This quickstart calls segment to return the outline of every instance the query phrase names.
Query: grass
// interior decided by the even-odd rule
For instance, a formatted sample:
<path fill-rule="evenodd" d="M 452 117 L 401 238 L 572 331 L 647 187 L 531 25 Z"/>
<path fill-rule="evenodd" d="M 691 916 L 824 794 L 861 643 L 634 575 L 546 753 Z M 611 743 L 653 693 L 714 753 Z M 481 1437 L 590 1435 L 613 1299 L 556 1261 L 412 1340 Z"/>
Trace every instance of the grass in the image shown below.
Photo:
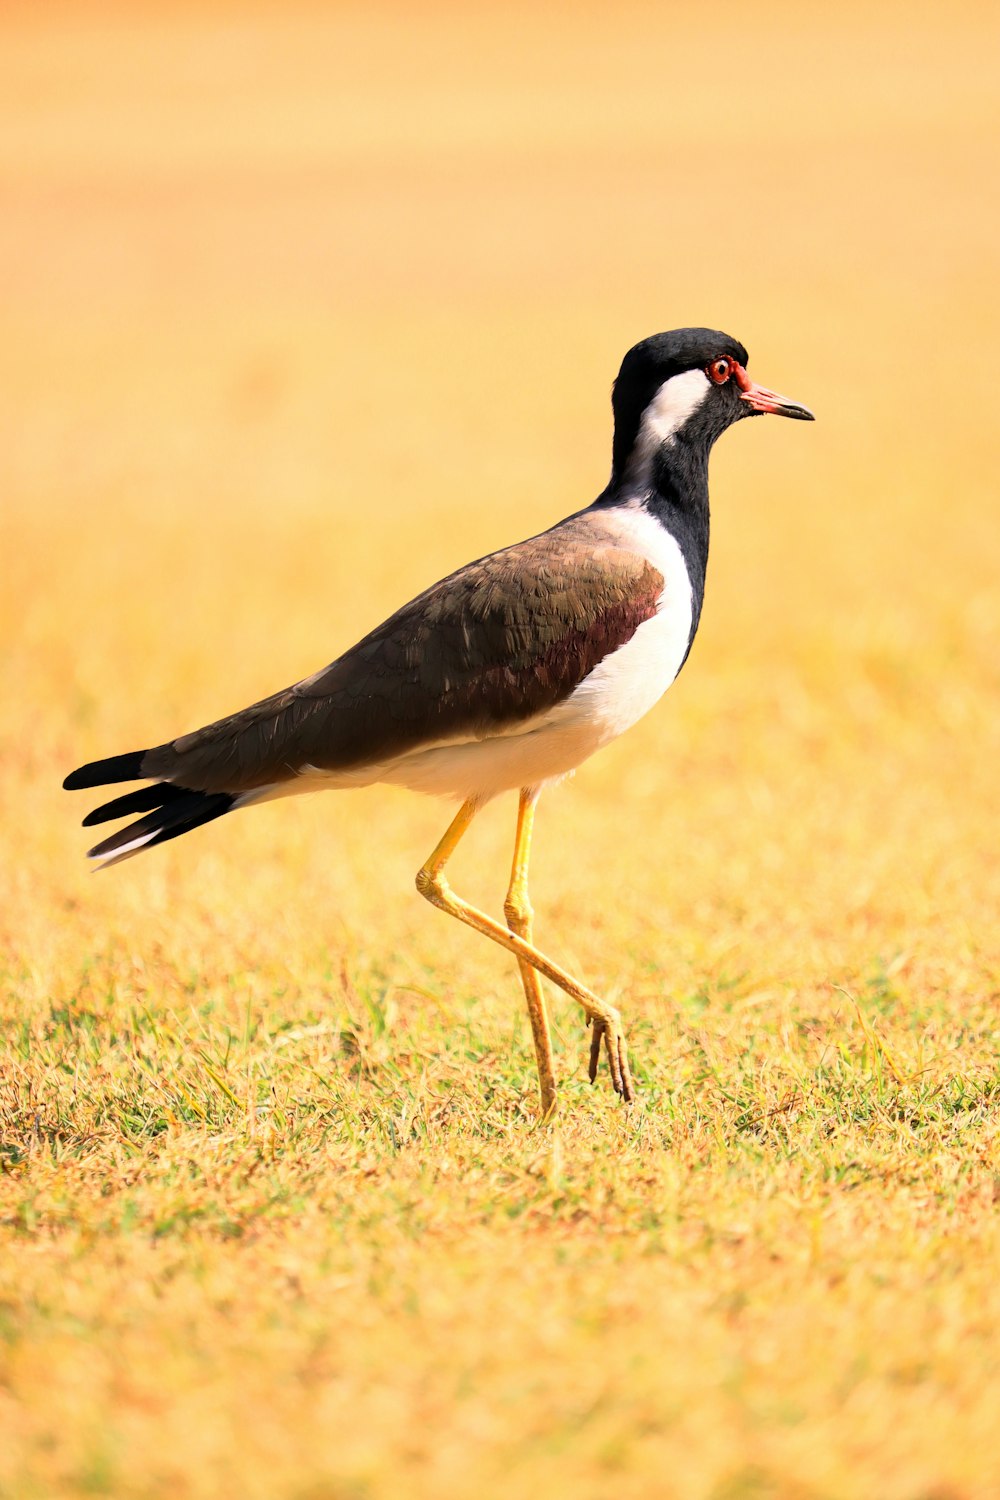
<path fill-rule="evenodd" d="M 889 5 L 811 18 L 799 8 L 676 14 L 669 7 L 469 12 L 220 7 L 12 9 L 0 24 L 0 280 L 4 298 L 0 633 L 0 1495 L 343 1500 L 518 1495 L 724 1500 L 984 1500 L 1000 1492 L 997 796 L 1000 702 L 995 396 L 997 218 L 993 207 L 996 17 L 982 8 L 899 18 Z M 610 377 L 626 345 L 653 328 L 705 319 L 749 345 L 754 375 L 816 408 L 817 424 L 747 423 L 713 457 L 713 552 L 705 617 L 690 664 L 662 707 L 540 805 L 532 890 L 541 945 L 623 1008 L 640 1099 L 631 1111 L 585 1081 L 587 1037 L 574 1007 L 553 996 L 560 1118 L 537 1124 L 533 1057 L 515 973 L 505 956 L 425 907 L 411 884 L 449 809 L 387 790 L 261 807 L 91 880 L 62 775 L 79 761 L 181 732 L 302 675 L 449 567 L 564 515 L 598 490 L 608 467 Z M 515 815 L 510 798 L 485 810 L 454 860 L 455 889 L 499 912 Z"/>
<path fill-rule="evenodd" d="M 540 1483 L 648 1493 L 669 1466 L 680 1494 L 850 1494 L 858 1474 L 883 1493 L 932 1494 L 925 1477 L 946 1467 L 974 1493 L 992 1448 L 996 1314 L 996 1077 L 988 1056 L 989 1016 L 910 1005 L 897 1044 L 910 1074 L 897 1083 L 875 1029 L 885 1025 L 886 989 L 880 977 L 861 999 L 864 1031 L 839 1006 L 821 1020 L 800 1003 L 770 1005 L 766 1022 L 743 985 L 685 998 L 668 1027 L 633 1030 L 643 1105 L 628 1114 L 577 1079 L 564 1090 L 564 1125 L 531 1128 L 531 1061 L 523 1038 L 459 1005 L 447 1028 L 377 982 L 337 990 L 323 1012 L 279 995 L 262 1011 L 241 1007 L 237 985 L 159 1017 L 115 990 L 24 1026 L 12 1042 L 4 1116 L 7 1252 L 1 1286 L 10 1381 L 28 1417 L 4 1445 L 10 1493 L 36 1492 L 382 1494 L 404 1481 L 411 1493 L 462 1492 L 469 1479 L 523 1493 Z"/>

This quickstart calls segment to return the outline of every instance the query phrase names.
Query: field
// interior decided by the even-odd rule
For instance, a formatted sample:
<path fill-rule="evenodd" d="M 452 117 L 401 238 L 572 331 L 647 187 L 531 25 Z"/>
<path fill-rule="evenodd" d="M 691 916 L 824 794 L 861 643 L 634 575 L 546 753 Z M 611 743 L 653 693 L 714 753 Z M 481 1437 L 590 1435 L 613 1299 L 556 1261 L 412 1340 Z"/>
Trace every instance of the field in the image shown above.
<path fill-rule="evenodd" d="M 1000 695 L 998 15 L 995 7 L 603 6 L 406 7 L 7 5 L 0 20 L 0 557 L 0 1029 L 0 1496 L 284 1500 L 464 1499 L 987 1500 L 1000 1494 L 1000 855 Z M 59 790 L 72 766 L 193 728 L 318 668 L 405 598 L 464 560 L 548 525 L 598 493 L 610 463 L 609 385 L 626 346 L 652 331 L 694 321 L 728 329 L 750 348 L 752 375 L 814 408 L 815 426 L 763 419 L 726 436 L 713 457 L 713 551 L 703 626 L 685 674 L 649 719 L 541 801 L 532 876 L 539 944 L 623 1008 L 640 1099 L 632 1110 L 586 1080 L 587 1034 L 572 1004 L 552 996 L 561 1112 L 539 1126 L 531 1045 L 516 971 L 505 955 L 420 902 L 412 878 L 451 816 L 447 806 L 386 789 L 278 803 L 216 825 L 95 878 L 85 870 L 84 799 Z M 487 808 L 453 863 L 455 888 L 499 914 L 509 866 L 514 798 Z"/>

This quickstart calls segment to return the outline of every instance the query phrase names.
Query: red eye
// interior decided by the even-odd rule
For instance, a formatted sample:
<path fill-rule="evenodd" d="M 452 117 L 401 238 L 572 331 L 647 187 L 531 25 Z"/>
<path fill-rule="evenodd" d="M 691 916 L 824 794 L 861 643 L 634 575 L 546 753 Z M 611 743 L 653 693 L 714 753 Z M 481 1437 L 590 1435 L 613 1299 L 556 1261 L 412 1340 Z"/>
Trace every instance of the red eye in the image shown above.
<path fill-rule="evenodd" d="M 727 357 L 721 357 L 708 365 L 706 373 L 713 382 L 721 385 L 729 379 L 732 372 L 732 361 Z"/>

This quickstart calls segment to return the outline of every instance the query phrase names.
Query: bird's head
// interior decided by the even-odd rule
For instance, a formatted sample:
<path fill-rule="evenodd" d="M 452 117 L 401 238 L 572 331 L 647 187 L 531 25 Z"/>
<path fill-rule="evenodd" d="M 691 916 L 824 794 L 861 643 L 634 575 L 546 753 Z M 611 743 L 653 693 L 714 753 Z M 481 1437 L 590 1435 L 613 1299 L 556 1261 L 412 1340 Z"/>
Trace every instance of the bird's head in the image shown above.
<path fill-rule="evenodd" d="M 747 372 L 748 354 L 743 346 L 725 333 L 703 328 L 686 328 L 654 335 L 634 346 L 625 356 L 612 392 L 615 424 L 613 460 L 614 473 L 622 479 L 630 469 L 647 466 L 655 452 L 665 444 L 680 443 L 707 451 L 724 430 L 743 417 L 767 413 L 803 420 L 814 420 L 812 412 L 804 406 L 753 382 Z"/>

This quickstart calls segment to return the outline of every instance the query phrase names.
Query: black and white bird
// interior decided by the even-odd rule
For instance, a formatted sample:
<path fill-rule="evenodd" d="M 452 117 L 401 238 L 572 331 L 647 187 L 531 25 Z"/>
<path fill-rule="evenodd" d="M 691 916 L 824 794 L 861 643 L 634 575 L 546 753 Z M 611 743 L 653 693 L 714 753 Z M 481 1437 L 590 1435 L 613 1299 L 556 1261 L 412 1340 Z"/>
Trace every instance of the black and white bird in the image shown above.
<path fill-rule="evenodd" d="M 594 1081 L 603 1040 L 614 1089 L 628 1101 L 634 1096 L 620 1014 L 534 946 L 527 874 L 535 808 L 541 790 L 567 774 L 646 714 L 673 682 L 688 656 L 701 615 L 709 547 L 708 458 L 713 442 L 737 420 L 762 412 L 812 421 L 810 410 L 751 381 L 745 347 L 722 332 L 688 327 L 649 337 L 627 352 L 613 388 L 614 437 L 610 483 L 592 504 L 540 534 L 470 563 L 427 589 L 328 665 L 295 685 L 203 728 L 150 748 L 88 763 L 65 778 L 69 790 L 142 779 L 153 783 L 108 801 L 84 818 L 85 827 L 134 814 L 142 815 L 89 851 L 96 865 L 114 864 L 240 808 L 294 793 L 385 782 L 460 799 L 460 810 L 417 876 L 417 889 L 432 903 L 506 948 L 518 961 L 533 1033 L 543 1115 L 555 1108 L 556 1087 L 541 975 L 581 1004 L 592 1025 L 589 1074 Z M 514 854 L 504 925 L 456 896 L 443 869 L 480 807 L 508 789 L 520 792 Z"/>

